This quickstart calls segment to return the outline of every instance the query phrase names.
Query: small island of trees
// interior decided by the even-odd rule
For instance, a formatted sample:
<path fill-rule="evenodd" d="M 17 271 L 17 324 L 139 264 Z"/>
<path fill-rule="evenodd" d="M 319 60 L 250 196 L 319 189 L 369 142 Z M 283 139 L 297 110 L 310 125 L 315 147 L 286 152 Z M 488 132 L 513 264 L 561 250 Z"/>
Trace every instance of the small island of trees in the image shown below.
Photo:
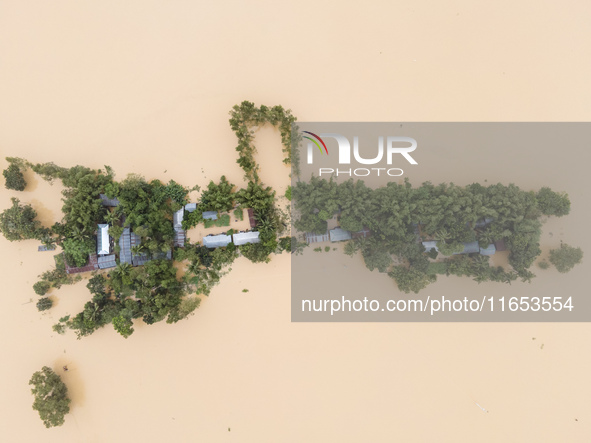
<path fill-rule="evenodd" d="M 67 386 L 64 384 L 59 375 L 54 372 L 51 368 L 44 366 L 41 370 L 34 373 L 28 383 L 34 387 L 30 391 L 34 396 L 33 409 L 37 411 L 46 428 L 60 426 L 64 423 L 65 415 L 69 413 L 71 400 L 69 399 Z"/>
<path fill-rule="evenodd" d="M 43 273 L 33 287 L 34 292 L 43 297 L 36 304 L 41 312 L 52 307 L 52 299 L 45 297 L 48 291 L 80 280 L 79 272 L 94 271 L 87 285 L 92 297 L 79 314 L 63 316 L 52 329 L 61 334 L 70 328 L 81 338 L 110 323 L 126 339 L 134 333 L 133 319 L 151 324 L 164 320 L 168 323 L 174 323 L 189 316 L 201 304 L 196 294 L 209 295 L 211 290 L 229 270 L 234 260 L 241 255 L 254 262 L 268 262 L 272 254 L 291 251 L 292 240 L 290 236 L 281 237 L 288 224 L 288 215 L 278 209 L 274 190 L 260 182 L 255 154 L 253 128 L 269 123 L 280 130 L 286 165 L 291 163 L 291 125 L 295 120 L 290 111 L 280 107 L 258 107 L 246 101 L 230 110 L 230 125 L 238 137 L 238 164 L 244 169 L 247 185 L 240 190 L 223 176 L 217 182 L 211 181 L 189 212 L 184 209 L 189 203 L 187 197 L 190 191 L 198 191 L 199 187 L 188 188 L 172 180 L 165 184 L 157 179 L 149 181 L 140 175 L 132 174 L 117 182 L 112 168 L 94 169 L 83 166 L 67 168 L 51 163 L 35 164 L 21 158 L 6 158 L 10 165 L 4 173 L 7 188 L 18 189 L 26 187 L 22 173 L 28 168 L 48 182 L 60 180 L 65 188 L 63 192 L 63 218 L 50 228 L 42 227 L 32 206 L 13 198 L 11 207 L 0 214 L 0 231 L 10 241 L 37 239 L 49 250 L 59 246 L 62 252 L 55 256 L 56 268 Z M 183 232 L 201 223 L 220 228 L 228 225 L 230 213 L 241 219 L 243 209 L 248 209 L 252 215 L 253 240 L 237 245 L 231 242 L 217 248 L 186 241 Z M 202 214 L 208 210 L 221 215 L 218 221 L 205 220 Z M 183 262 L 186 266 L 185 275 L 178 277 L 174 261 Z M 96 251 L 101 238 L 105 238 L 107 251 Z M 127 246 L 125 238 L 132 238 L 134 244 Z M 181 221 L 177 226 L 175 217 L 180 212 Z"/>

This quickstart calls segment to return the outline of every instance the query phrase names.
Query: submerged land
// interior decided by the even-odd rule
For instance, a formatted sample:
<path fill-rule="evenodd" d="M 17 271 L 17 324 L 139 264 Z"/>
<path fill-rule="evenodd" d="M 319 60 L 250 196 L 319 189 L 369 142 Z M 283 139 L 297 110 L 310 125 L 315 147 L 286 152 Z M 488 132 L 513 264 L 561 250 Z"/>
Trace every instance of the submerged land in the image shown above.
<path fill-rule="evenodd" d="M 166 184 L 172 179 L 186 187 L 217 182 L 223 174 L 239 190 L 249 185 L 236 161 L 236 137 L 227 124 L 227 111 L 246 96 L 257 103 L 284 103 L 308 121 L 589 121 L 588 4 L 548 4 L 532 9 L 506 1 L 477 8 L 467 1 L 450 4 L 383 2 L 375 8 L 305 2 L 296 5 L 225 3 L 150 4 L 132 2 L 67 2 L 68 8 L 38 1 L 34 9 L 22 2 L 7 2 L 0 19 L 3 38 L 0 113 L 0 170 L 9 167 L 3 157 L 16 156 L 35 162 L 100 169 L 111 164 L 119 181 L 134 172 Z M 74 441 L 343 442 L 440 441 L 459 442 L 540 441 L 587 442 L 590 431 L 589 376 L 591 360 L 584 346 L 591 338 L 589 324 L 290 324 L 290 254 L 275 255 L 267 265 L 239 257 L 188 321 L 147 325 L 135 319 L 135 332 L 126 340 L 108 326 L 79 341 L 72 331 L 60 336 L 50 329 L 63 315 L 80 312 L 91 297 L 84 281 L 48 291 L 54 307 L 39 314 L 32 286 L 43 272 L 54 268 L 53 252 L 37 252 L 38 240 L 11 242 L 0 236 L 4 299 L 0 317 L 2 344 L 0 426 L 5 441 Z M 591 154 L 588 149 L 563 148 L 557 138 L 558 149 L 516 149 L 500 143 L 496 150 L 463 150 L 456 147 L 445 153 L 433 152 L 408 176 L 415 187 L 423 183 L 514 183 L 522 189 L 567 191 L 573 206 L 568 217 L 548 217 L 539 240 L 543 259 L 562 242 L 590 251 L 587 165 Z M 585 290 L 589 263 L 587 259 L 565 277 L 552 268 L 537 274 L 530 284 L 475 283 L 470 277 L 442 277 L 419 293 L 421 297 L 477 291 L 483 295 L 548 296 Z M 47 430 L 32 407 L 29 378 L 45 364 L 61 374 L 73 402 L 62 427 Z M 11 206 L 11 196 L 34 207 L 44 228 L 62 220 L 61 181 L 49 184 L 28 170 L 26 191 L 7 191 L 0 182 L 0 212 Z M 276 190 L 279 201 L 289 183 L 278 131 L 266 124 L 255 136 L 262 181 Z M 319 268 L 347 269 L 351 277 L 369 278 L 382 290 L 397 290 L 388 274 L 368 271 L 360 254 L 351 258 L 338 251 L 315 253 L 313 245 L 305 249 L 306 259 Z M 186 233 L 194 243 L 211 229 L 200 224 Z M 489 260 L 510 270 L 507 251 L 500 251 Z M 309 13 L 326 19 L 326 26 L 318 26 Z"/>

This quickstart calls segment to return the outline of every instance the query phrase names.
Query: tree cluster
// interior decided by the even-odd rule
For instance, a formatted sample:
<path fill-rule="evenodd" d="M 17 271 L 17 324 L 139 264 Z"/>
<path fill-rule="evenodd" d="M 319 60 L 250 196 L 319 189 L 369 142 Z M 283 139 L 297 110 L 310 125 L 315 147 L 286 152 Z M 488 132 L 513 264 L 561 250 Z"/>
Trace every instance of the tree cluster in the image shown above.
<path fill-rule="evenodd" d="M 68 389 L 59 376 L 51 368 L 44 366 L 41 370 L 34 373 L 28 383 L 34 387 L 30 391 L 34 396 L 33 409 L 37 411 L 46 428 L 61 426 L 65 421 L 64 416 L 69 413 L 71 400 L 68 397 Z"/>
<path fill-rule="evenodd" d="M 294 223 L 295 228 L 302 232 L 326 233 L 327 220 L 337 215 L 341 228 L 355 232 L 368 227 L 372 233 L 371 237 L 350 242 L 344 250 L 351 255 L 360 250 L 368 269 L 389 273 L 402 291 L 418 291 L 434 280 L 437 273 L 429 272 L 429 260 L 437 257 L 437 251 L 425 251 L 419 240 L 435 240 L 440 254 L 450 257 L 445 273 L 471 276 L 477 281 L 500 281 L 509 283 L 518 277 L 527 282 L 535 275 L 528 270 L 540 253 L 541 215 L 566 215 L 571 207 L 567 196 L 543 187 L 538 193 L 524 191 L 514 185 L 497 184 L 485 186 L 474 184 L 462 187 L 451 184 L 434 185 L 427 182 L 414 189 L 407 179 L 401 184 L 391 182 L 379 189 L 370 189 L 361 181 L 349 180 L 340 184 L 313 176 L 309 182 L 298 182 L 292 191 L 297 213 Z M 514 271 L 506 272 L 489 266 L 487 260 L 478 254 L 471 256 L 453 256 L 464 250 L 464 243 L 476 241 L 483 247 L 503 238 L 511 252 L 509 261 Z M 396 256 L 401 264 L 392 268 L 392 256 Z"/>

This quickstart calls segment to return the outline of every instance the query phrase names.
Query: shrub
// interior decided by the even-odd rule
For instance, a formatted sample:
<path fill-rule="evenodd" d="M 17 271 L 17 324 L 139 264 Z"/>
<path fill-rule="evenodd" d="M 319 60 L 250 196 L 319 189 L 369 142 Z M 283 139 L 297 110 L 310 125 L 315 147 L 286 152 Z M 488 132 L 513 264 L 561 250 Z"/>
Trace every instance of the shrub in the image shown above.
<path fill-rule="evenodd" d="M 556 268 L 559 272 L 564 273 L 569 271 L 577 264 L 582 262 L 583 255 L 583 251 L 579 248 L 575 248 L 570 246 L 566 244 L 561 244 L 561 247 L 558 249 L 551 250 L 549 260 Z"/>
<path fill-rule="evenodd" d="M 38 310 L 40 311 L 44 311 L 49 309 L 52 307 L 53 303 L 51 299 L 47 297 L 43 297 L 38 301 L 36 305 Z"/>
<path fill-rule="evenodd" d="M 23 191 L 26 187 L 26 182 L 22 173 L 20 169 L 17 165 L 13 163 L 7 169 L 3 171 L 3 175 L 5 179 L 5 188 L 19 191 Z"/>
<path fill-rule="evenodd" d="M 34 292 L 39 295 L 42 296 L 46 294 L 49 290 L 51 288 L 51 284 L 49 282 L 45 281 L 39 281 L 33 285 Z"/>
<path fill-rule="evenodd" d="M 538 266 L 542 269 L 547 269 L 551 266 L 550 265 L 547 261 L 543 260 L 539 262 L 538 261 Z"/>

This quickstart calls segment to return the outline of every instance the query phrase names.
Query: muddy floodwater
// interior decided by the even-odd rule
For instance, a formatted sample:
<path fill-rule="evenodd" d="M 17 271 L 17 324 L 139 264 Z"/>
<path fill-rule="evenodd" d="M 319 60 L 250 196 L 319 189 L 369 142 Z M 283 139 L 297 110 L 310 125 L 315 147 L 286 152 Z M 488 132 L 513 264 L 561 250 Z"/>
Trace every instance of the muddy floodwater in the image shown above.
<path fill-rule="evenodd" d="M 243 172 L 236 163 L 236 139 L 228 124 L 228 110 L 243 100 L 290 108 L 301 121 L 589 121 L 591 117 L 589 5 L 582 2 L 539 3 L 409 2 L 247 2 L 22 2 L 6 0 L 0 5 L 0 168 L 6 168 L 6 155 L 63 165 L 112 166 L 120 179 L 133 172 L 155 179 L 203 186 L 225 174 L 230 182 L 243 187 Z M 276 255 L 269 264 L 253 264 L 241 257 L 192 317 L 176 324 L 136 325 L 134 334 L 126 341 L 109 326 L 80 341 L 71 333 L 60 336 L 50 329 L 66 313 L 77 313 L 90 298 L 84 282 L 50 291 L 55 307 L 43 314 L 36 311 L 33 287 L 38 275 L 52 266 L 52 252 L 37 252 L 38 241 L 9 242 L 0 237 L 2 292 L 0 315 L 0 440 L 8 442 L 393 442 L 587 442 L 591 433 L 590 328 L 589 324 L 298 324 L 290 322 L 290 256 Z M 408 175 L 413 183 L 453 181 L 461 186 L 476 181 L 514 183 L 527 190 L 546 185 L 569 193 L 572 203 L 571 215 L 544 223 L 543 254 L 563 241 L 591 252 L 587 174 L 590 154 L 557 147 L 556 153 L 508 152 L 499 146 L 498 152 L 422 152 L 418 171 Z M 425 290 L 433 294 L 482 290 L 541 296 L 587 290 L 590 258 L 566 275 L 534 269 L 538 276 L 531 284 L 479 285 L 469 279 L 445 278 Z M 45 364 L 58 371 L 69 388 L 73 406 L 62 427 L 46 430 L 32 406 L 28 379 Z M 51 185 L 27 172 L 28 189 L 21 193 L 0 189 L 0 210 L 7 208 L 13 195 L 34 206 L 46 227 L 61 218 L 60 184 Z M 282 194 L 290 181 L 277 130 L 265 127 L 256 136 L 262 180 Z M 348 265 L 352 273 L 367 272 L 361 262 L 334 252 L 334 265 Z M 376 274 L 376 285 L 394 285 L 388 278 Z"/>

